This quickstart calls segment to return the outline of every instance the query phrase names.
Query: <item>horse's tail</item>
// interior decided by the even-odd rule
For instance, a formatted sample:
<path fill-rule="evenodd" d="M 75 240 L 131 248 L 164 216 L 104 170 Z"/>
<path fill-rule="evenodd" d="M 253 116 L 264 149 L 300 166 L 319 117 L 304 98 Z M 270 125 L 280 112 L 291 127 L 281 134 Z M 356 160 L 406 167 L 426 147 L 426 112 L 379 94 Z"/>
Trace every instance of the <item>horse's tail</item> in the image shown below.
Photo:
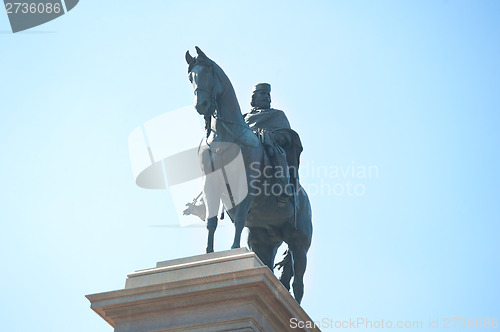
<path fill-rule="evenodd" d="M 291 289 L 290 288 L 290 281 L 293 276 L 293 262 L 291 253 L 289 249 L 284 253 L 285 255 L 282 261 L 274 265 L 274 268 L 282 269 L 281 278 L 280 276 L 280 281 L 287 290 Z"/>
<path fill-rule="evenodd" d="M 291 263 L 291 255 L 289 250 L 287 249 L 284 254 L 285 255 L 282 261 L 278 263 L 275 264 L 274 267 L 275 268 L 281 269 L 282 268 L 288 264 Z"/>

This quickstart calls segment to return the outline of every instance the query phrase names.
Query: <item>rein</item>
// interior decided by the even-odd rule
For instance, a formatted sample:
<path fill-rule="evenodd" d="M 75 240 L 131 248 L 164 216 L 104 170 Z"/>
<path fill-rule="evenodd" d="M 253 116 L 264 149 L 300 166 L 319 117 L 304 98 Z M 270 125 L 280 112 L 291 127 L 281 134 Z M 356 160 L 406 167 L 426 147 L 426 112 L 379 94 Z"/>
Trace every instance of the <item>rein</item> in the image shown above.
<path fill-rule="evenodd" d="M 210 109 L 213 105 L 213 111 L 208 114 L 204 115 L 205 122 L 206 138 L 208 138 L 210 134 L 211 126 L 211 116 L 214 115 L 215 111 L 218 107 L 216 99 L 215 90 L 215 75 L 214 63 L 211 61 L 202 61 L 195 59 L 189 64 L 188 73 L 190 73 L 193 67 L 198 64 L 202 64 L 206 63 L 211 68 L 212 74 L 212 90 L 207 89 L 199 86 L 198 85 L 194 91 L 196 95 L 198 91 L 203 91 L 209 93 L 211 96 L 211 100 Z"/>
<path fill-rule="evenodd" d="M 223 126 L 233 138 L 242 144 L 248 146 L 255 148 L 256 148 L 260 145 L 259 144 L 255 145 L 248 143 L 242 140 L 235 134 L 233 132 L 226 124 L 225 121 L 240 125 L 246 129 L 251 130 L 248 126 L 245 126 L 241 124 L 234 121 L 226 120 L 219 118 L 214 115 L 215 118 L 220 121 Z"/>

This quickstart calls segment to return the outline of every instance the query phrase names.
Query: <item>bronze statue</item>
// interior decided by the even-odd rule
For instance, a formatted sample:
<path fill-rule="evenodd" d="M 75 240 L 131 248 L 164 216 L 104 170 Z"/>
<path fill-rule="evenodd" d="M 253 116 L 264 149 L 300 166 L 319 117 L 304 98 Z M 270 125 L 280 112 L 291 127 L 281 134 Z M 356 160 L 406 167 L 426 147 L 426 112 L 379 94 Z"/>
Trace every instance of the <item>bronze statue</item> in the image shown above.
<path fill-rule="evenodd" d="M 270 125 L 260 126 L 250 120 L 252 111 L 243 118 L 232 84 L 221 68 L 196 47 L 198 57 L 192 57 L 187 50 L 186 57 L 189 78 L 193 85 L 195 96 L 195 110 L 204 117 L 206 125 L 206 135 L 199 148 L 199 157 L 204 175 L 203 192 L 203 199 L 206 205 L 205 215 L 208 232 L 207 252 L 213 252 L 214 233 L 217 227 L 219 206 L 221 199 L 227 213 L 235 225 L 235 234 L 232 248 L 240 248 L 241 231 L 245 226 L 249 228 L 248 245 L 272 271 L 277 250 L 284 240 L 288 245 L 288 253 L 280 264 L 283 268 L 280 280 L 286 288 L 290 290 L 290 281 L 293 275 L 293 294 L 299 304 L 303 296 L 303 279 L 307 260 L 306 255 L 311 243 L 312 233 L 312 213 L 309 199 L 305 191 L 297 181 L 291 189 L 284 194 L 293 195 L 293 199 L 282 200 L 283 192 L 267 191 L 271 188 L 284 189 L 283 178 L 289 176 L 282 172 L 279 176 L 268 170 L 276 170 L 278 165 L 270 165 L 263 143 L 266 133 L 274 132 Z M 277 152 L 282 146 L 297 144 L 298 135 L 289 140 L 278 132 L 276 137 L 267 137 Z M 241 156 L 244 163 L 243 176 L 237 172 L 231 173 Z M 262 129 L 264 137 L 255 135 L 250 126 Z M 259 100 L 257 95 L 253 103 L 258 107 Z M 278 182 L 281 186 L 274 187 Z M 298 168 L 298 153 L 296 162 Z M 283 157 L 287 158 L 283 150 Z"/>

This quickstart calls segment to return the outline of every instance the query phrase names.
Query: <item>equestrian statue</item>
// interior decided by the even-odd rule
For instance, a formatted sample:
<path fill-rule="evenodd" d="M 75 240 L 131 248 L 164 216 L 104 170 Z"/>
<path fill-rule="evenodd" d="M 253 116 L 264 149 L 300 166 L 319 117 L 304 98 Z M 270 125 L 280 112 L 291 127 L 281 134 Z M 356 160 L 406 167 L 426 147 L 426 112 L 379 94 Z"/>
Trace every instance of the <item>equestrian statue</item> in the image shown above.
<path fill-rule="evenodd" d="M 307 253 L 311 243 L 312 233 L 312 214 L 310 202 L 306 192 L 300 184 L 298 175 L 299 159 L 302 148 L 299 137 L 291 128 L 287 119 L 283 112 L 270 107 L 270 85 L 266 83 L 257 84 L 254 88 L 251 105 L 253 109 L 248 113 L 242 114 L 234 89 L 228 77 L 219 66 L 196 47 L 197 56 L 193 58 L 187 50 L 185 57 L 188 64 L 188 76 L 193 86 L 195 98 L 194 106 L 197 112 L 204 117 L 206 134 L 201 143 L 198 152 L 203 175 L 202 205 L 189 204 L 184 214 L 194 214 L 206 221 L 208 231 L 207 252 L 213 252 L 214 235 L 217 227 L 219 210 L 222 201 L 224 211 L 231 219 L 235 227 L 235 232 L 232 248 L 239 248 L 243 227 L 248 227 L 248 246 L 272 271 L 278 247 L 284 242 L 289 246 L 282 262 L 275 264 L 283 269 L 280 280 L 288 291 L 293 276 L 293 293 L 297 303 L 301 302 L 304 290 L 303 279 L 307 262 Z"/>

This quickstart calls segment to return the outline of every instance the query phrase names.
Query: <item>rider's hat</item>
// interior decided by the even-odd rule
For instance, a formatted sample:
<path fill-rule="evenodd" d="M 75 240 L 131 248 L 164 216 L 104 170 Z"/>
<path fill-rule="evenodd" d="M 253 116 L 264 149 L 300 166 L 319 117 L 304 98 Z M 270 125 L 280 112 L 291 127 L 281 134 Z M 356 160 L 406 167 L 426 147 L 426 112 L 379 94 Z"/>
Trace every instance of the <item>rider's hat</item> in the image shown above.
<path fill-rule="evenodd" d="M 270 93 L 271 91 L 271 85 L 267 83 L 259 83 L 254 86 L 252 93 L 254 93 L 259 90 L 264 90 Z"/>

